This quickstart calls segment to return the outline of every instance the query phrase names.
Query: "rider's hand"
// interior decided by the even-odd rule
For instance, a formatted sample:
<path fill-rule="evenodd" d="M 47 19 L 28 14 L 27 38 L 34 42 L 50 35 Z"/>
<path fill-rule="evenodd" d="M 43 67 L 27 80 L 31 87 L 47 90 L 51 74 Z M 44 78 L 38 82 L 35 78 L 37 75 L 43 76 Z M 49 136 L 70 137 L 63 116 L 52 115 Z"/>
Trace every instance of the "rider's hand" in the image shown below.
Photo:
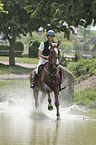
<path fill-rule="evenodd" d="M 48 59 L 49 59 L 49 55 L 45 57 L 47 58 Z"/>

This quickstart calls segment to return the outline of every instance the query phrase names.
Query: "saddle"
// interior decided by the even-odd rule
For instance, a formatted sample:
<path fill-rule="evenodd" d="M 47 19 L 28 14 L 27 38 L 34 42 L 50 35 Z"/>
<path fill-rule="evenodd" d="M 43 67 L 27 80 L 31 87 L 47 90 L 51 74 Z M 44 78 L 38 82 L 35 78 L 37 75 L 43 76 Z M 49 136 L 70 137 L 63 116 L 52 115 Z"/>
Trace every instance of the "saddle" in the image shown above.
<path fill-rule="evenodd" d="M 40 78 L 45 65 L 47 64 L 45 63 L 46 64 L 41 64 L 38 69 L 38 78 Z"/>

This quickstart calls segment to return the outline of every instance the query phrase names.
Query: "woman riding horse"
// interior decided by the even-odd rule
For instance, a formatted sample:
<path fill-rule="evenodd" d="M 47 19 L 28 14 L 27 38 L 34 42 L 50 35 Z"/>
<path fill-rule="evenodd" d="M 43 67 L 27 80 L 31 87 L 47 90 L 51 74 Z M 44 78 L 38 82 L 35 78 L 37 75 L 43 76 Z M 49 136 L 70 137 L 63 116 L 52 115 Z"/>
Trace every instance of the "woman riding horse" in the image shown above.
<path fill-rule="evenodd" d="M 39 53 L 38 54 L 40 58 L 39 62 L 36 69 L 34 70 L 34 74 L 33 74 L 31 79 L 30 77 L 31 82 L 30 80 L 30 87 L 33 88 L 35 87 L 35 82 L 38 75 L 38 69 L 41 64 L 45 64 L 48 60 L 49 56 L 50 48 L 51 43 L 57 43 L 53 41 L 53 39 L 55 36 L 55 32 L 53 30 L 49 30 L 47 33 L 47 36 L 48 40 L 45 40 L 47 41 L 41 43 L 39 48 L 37 49 L 39 49 Z M 60 84 L 59 85 L 60 89 L 58 90 L 61 90 L 61 76 L 60 79 Z M 58 66 L 59 63 L 60 62 L 56 62 Z M 61 69 L 60 71 L 60 77 L 61 75 Z"/>
<path fill-rule="evenodd" d="M 53 110 L 53 107 L 51 103 L 51 98 L 50 93 L 53 92 L 54 92 L 55 98 L 55 104 L 57 111 L 57 118 L 58 120 L 60 115 L 59 112 L 59 90 L 60 78 L 60 74 L 59 72 L 60 70 L 58 66 L 59 52 L 59 42 L 56 44 L 51 42 L 50 45 L 50 49 L 48 58 L 47 62 L 43 65 L 41 67 L 41 64 L 39 70 L 41 70 L 38 74 L 38 78 L 36 82 L 35 83 L 35 87 L 33 89 L 34 96 L 35 102 L 35 107 L 37 108 L 39 104 L 38 101 L 38 92 L 41 91 L 46 94 L 48 94 L 48 103 L 49 101 L 48 108 L 49 110 Z M 30 75 L 30 82 L 33 75 L 34 77 L 34 70 Z"/>

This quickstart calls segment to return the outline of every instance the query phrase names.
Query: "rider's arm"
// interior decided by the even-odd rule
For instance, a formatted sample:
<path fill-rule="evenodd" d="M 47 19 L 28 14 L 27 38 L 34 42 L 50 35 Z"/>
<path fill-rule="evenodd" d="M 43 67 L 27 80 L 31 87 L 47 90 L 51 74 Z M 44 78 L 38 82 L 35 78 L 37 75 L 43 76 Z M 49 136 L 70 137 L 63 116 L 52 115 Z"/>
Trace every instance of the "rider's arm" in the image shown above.
<path fill-rule="evenodd" d="M 48 59 L 49 57 L 50 56 L 46 56 L 42 55 L 42 51 L 40 50 L 39 50 L 38 56 L 43 58 Z"/>
<path fill-rule="evenodd" d="M 38 49 L 39 49 L 38 56 L 43 58 L 48 59 L 49 56 L 42 55 L 42 53 L 44 49 L 44 42 L 41 42 L 41 43 Z"/>

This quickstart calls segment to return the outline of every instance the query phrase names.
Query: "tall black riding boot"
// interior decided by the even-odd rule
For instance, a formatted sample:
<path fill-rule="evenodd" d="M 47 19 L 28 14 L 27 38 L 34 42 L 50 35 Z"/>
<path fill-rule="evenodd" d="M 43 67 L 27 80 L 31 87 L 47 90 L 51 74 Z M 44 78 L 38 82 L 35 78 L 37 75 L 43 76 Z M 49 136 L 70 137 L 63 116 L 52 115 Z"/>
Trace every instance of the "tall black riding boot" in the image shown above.
<path fill-rule="evenodd" d="M 30 83 L 30 87 L 33 88 L 35 87 L 35 83 L 37 78 L 37 75 L 34 71 L 34 75 L 33 73 L 32 78 Z"/>

